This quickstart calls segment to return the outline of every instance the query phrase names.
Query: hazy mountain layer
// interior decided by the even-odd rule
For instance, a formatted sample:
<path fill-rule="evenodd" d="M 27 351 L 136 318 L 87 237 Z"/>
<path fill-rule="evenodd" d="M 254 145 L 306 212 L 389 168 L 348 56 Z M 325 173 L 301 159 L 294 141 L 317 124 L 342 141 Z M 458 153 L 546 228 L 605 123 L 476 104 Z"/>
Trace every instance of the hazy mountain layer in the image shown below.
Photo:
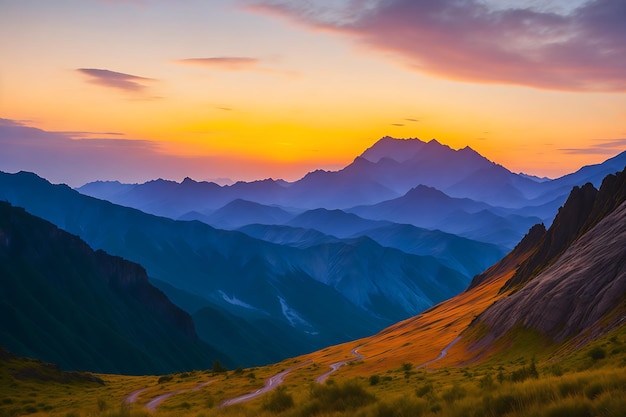
<path fill-rule="evenodd" d="M 57 363 L 66 369 L 86 369 L 97 372 L 135 374 L 160 373 L 209 367 L 214 359 L 227 360 L 226 356 L 198 340 L 191 317 L 170 302 L 164 294 L 149 283 L 144 269 L 136 264 L 100 251 L 94 252 L 84 241 L 25 211 L 0 201 L 0 313 L 0 338 L 4 346 L 14 352 Z"/>
<path fill-rule="evenodd" d="M 210 306 L 216 306 L 252 324 L 265 320 L 285 335 L 282 340 L 302 339 L 309 349 L 364 336 L 398 320 L 411 316 L 462 290 L 469 283 L 467 277 L 445 266 L 432 257 L 420 257 L 389 248 L 384 248 L 366 237 L 349 242 L 326 243 L 304 249 L 277 245 L 251 238 L 239 232 L 220 231 L 200 222 L 181 222 L 153 216 L 82 195 L 64 186 L 54 186 L 32 174 L 22 173 L 13 175 L 5 174 L 0 175 L 0 197 L 21 206 L 84 238 L 92 245 L 140 263 L 147 269 L 149 276 L 184 292 L 207 300 Z M 295 345 L 288 353 L 292 355 L 303 352 Z M 212 334 L 211 340 L 220 340 L 219 334 Z M 243 363 L 248 358 L 232 358 Z"/>

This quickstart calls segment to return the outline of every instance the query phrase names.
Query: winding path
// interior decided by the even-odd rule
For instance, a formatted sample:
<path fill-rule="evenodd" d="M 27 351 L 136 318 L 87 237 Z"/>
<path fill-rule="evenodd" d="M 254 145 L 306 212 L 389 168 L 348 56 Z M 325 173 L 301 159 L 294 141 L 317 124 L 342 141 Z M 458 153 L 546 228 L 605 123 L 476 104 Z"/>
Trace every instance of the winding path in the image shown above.
<path fill-rule="evenodd" d="M 438 361 L 447 355 L 448 350 L 454 346 L 457 342 L 461 340 L 461 336 L 459 336 L 456 338 L 441 351 L 440 355 L 436 358 L 416 366 L 415 368 L 420 369 L 418 368 L 423 368 L 437 361 Z"/>
<path fill-rule="evenodd" d="M 153 398 L 144 405 L 151 413 L 154 413 L 159 405 L 164 401 L 174 395 L 182 392 L 191 391 L 198 391 L 203 387 L 215 381 L 211 380 L 199 384 L 195 387 L 191 389 L 177 390 L 165 393 Z M 139 395 L 148 389 L 150 387 L 146 387 L 132 392 L 132 393 L 125 397 L 124 402 L 130 404 L 137 402 Z"/>
<path fill-rule="evenodd" d="M 265 382 L 264 387 L 254 392 L 242 395 L 241 396 L 226 400 L 221 403 L 220 407 L 225 407 L 236 404 L 245 402 L 250 401 L 261 396 L 277 387 L 282 384 L 286 376 L 292 371 L 311 362 L 312 361 L 308 361 L 301 364 L 294 366 L 283 371 L 269 378 Z"/>
<path fill-rule="evenodd" d="M 319 376 L 315 381 L 319 384 L 323 384 L 331 374 L 335 372 L 348 363 L 358 360 L 363 359 L 364 356 L 358 353 L 358 347 L 351 351 L 355 358 L 345 360 L 333 363 L 329 366 L 331 369 L 325 373 Z"/>
<path fill-rule="evenodd" d="M 134 391 L 125 397 L 123 401 L 124 403 L 131 404 L 136 402 L 140 394 L 147 390 L 148 388 L 149 387 L 145 387 Z"/>

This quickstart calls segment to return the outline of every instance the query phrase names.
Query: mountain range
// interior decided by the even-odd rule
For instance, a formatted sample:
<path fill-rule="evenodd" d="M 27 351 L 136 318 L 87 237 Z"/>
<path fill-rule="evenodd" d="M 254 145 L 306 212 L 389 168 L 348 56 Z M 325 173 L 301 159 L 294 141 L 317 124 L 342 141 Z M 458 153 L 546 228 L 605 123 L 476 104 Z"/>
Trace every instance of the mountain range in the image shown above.
<path fill-rule="evenodd" d="M 163 180 L 156 180 L 141 184 L 122 184 L 114 182 L 93 182 L 78 188 L 81 193 L 154 214 L 176 219 L 198 219 L 219 228 L 236 228 L 256 223 L 275 225 L 288 224 L 289 217 L 320 208 L 355 213 L 367 219 L 411 224 L 433 230 L 437 229 L 499 246 L 509 251 L 523 236 L 529 226 L 539 221 L 549 225 L 568 195 L 572 187 L 590 182 L 597 187 L 606 175 L 621 170 L 626 164 L 626 152 L 597 165 L 587 166 L 572 174 L 553 180 L 534 179 L 528 175 L 516 174 L 485 158 L 469 147 L 455 150 L 434 140 L 424 142 L 418 139 L 403 140 L 384 137 L 340 171 L 313 171 L 294 183 L 269 179 L 247 183 L 241 182 L 226 186 L 186 179 L 180 183 Z"/>
<path fill-rule="evenodd" d="M 545 271 L 563 278 L 566 262 L 559 259 L 570 249 L 569 265 L 595 242 L 621 242 L 621 231 L 607 226 L 604 217 L 619 222 L 623 175 L 610 176 L 595 190 L 605 172 L 615 172 L 626 167 L 626 153 L 555 180 L 541 180 L 513 173 L 466 148 L 456 151 L 439 143 L 383 138 L 342 170 L 334 172 L 316 171 L 293 183 L 269 180 L 223 186 L 186 179 L 181 183 L 161 180 L 135 185 L 106 182 L 89 183 L 77 191 L 63 185 L 53 185 L 31 173 L 0 174 L 0 198 L 81 238 L 92 247 L 142 265 L 150 282 L 190 317 L 194 332 L 187 334 L 205 359 L 193 361 L 204 366 L 208 357 L 219 357 L 228 362 L 248 366 L 274 362 L 325 347 L 371 335 L 399 321 L 382 334 L 411 334 L 413 323 L 430 323 L 439 340 L 462 335 L 460 348 L 484 350 L 485 343 L 473 336 L 487 329 L 492 341 L 499 340 L 531 315 L 525 307 L 509 318 L 514 325 L 499 332 L 500 318 L 492 318 L 489 312 L 515 308 L 504 301 L 518 296 L 520 305 L 531 306 L 540 290 L 551 295 L 549 287 L 528 293 Z M 597 268 L 614 263 L 622 255 L 618 248 L 603 258 L 595 251 Z M 603 305 L 615 306 L 615 299 L 592 298 Z M 582 237 L 592 233 L 583 247 L 576 246 Z M 606 279 L 622 282 L 619 272 Z M 603 241 L 599 234 L 617 235 Z M 596 286 L 590 284 L 585 291 L 590 294 Z M 401 322 L 426 310 L 423 315 Z M 440 301 L 448 307 L 434 307 Z M 96 271 L 83 272 L 98 277 Z"/>
<path fill-rule="evenodd" d="M 200 338 L 207 341 L 220 340 L 219 348 L 229 353 L 233 360 L 244 365 L 259 363 L 371 334 L 396 321 L 409 317 L 462 290 L 469 281 L 469 277 L 447 266 L 432 256 L 419 256 L 382 246 L 365 236 L 302 248 L 278 245 L 253 238 L 236 231 L 218 230 L 198 221 L 174 221 L 82 195 L 66 186 L 51 184 L 31 173 L 0 174 L 0 197 L 79 236 L 94 247 L 139 263 L 145 267 L 152 282 L 194 317 L 205 317 L 197 329 Z M 241 334 L 230 338 L 218 332 L 220 327 L 205 318 L 211 315 L 221 315 L 233 322 L 245 322 L 252 331 L 246 333 L 247 340 Z M 259 347 L 255 354 L 249 355 L 247 346 Z"/>

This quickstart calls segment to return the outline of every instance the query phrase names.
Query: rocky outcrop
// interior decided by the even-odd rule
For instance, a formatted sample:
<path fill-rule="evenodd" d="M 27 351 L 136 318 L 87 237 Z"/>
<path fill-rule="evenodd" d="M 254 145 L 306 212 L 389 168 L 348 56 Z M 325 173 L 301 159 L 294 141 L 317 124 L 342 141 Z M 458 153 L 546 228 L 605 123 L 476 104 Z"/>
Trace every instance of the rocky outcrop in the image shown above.
<path fill-rule="evenodd" d="M 110 288 L 117 293 L 129 295 L 141 303 L 158 318 L 171 325 L 185 336 L 193 340 L 197 339 L 194 324 L 190 315 L 171 302 L 163 292 L 150 284 L 145 270 L 141 265 L 125 260 L 120 257 L 110 255 L 101 250 L 95 251 L 95 257 L 103 277 L 107 280 Z"/>
<path fill-rule="evenodd" d="M 527 260 L 530 255 L 535 251 L 537 246 L 544 237 L 546 233 L 546 227 L 542 224 L 536 224 L 529 231 L 513 250 L 497 263 L 482 273 L 475 276 L 466 291 L 468 291 L 480 285 L 488 280 L 492 277 L 501 275 L 509 271 L 515 270 L 523 262 Z"/>
<path fill-rule="evenodd" d="M 519 266 L 514 275 L 506 284 L 502 290 L 518 289 L 531 280 L 550 265 L 577 239 L 596 225 L 605 217 L 619 206 L 622 202 L 626 201 L 626 170 L 613 175 L 608 176 L 603 180 L 600 190 L 596 190 L 590 182 L 581 187 L 574 187 L 564 206 L 560 208 L 554 222 L 529 258 Z"/>
<path fill-rule="evenodd" d="M 491 338 L 497 339 L 516 326 L 535 329 L 557 341 L 563 340 L 591 329 L 602 321 L 604 326 L 610 327 L 611 321 L 610 313 L 622 307 L 626 293 L 626 203 L 622 203 L 614 212 L 605 218 L 568 248 L 557 260 L 519 291 L 497 302 L 479 317 L 479 321 L 489 326 Z"/>
<path fill-rule="evenodd" d="M 529 281 L 551 263 L 553 259 L 569 246 L 579 235 L 581 229 L 590 214 L 598 191 L 593 186 L 590 182 L 581 187 L 574 187 L 567 201 L 559 210 L 552 224 L 531 256 L 519 267 L 514 275 L 504 286 L 502 290 L 506 290 L 521 286 Z"/>
<path fill-rule="evenodd" d="M 474 324 L 482 323 L 490 330 L 482 343 L 495 340 L 518 326 L 535 329 L 557 341 L 589 332 L 598 334 L 614 325 L 626 311 L 626 205 L 626 171 L 607 177 L 598 192 L 589 184 L 581 188 L 575 188 L 551 228 L 547 231 L 530 257 L 522 263 L 513 277 L 507 284 L 509 289 L 516 289 L 509 296 L 500 300 L 480 315 Z"/>

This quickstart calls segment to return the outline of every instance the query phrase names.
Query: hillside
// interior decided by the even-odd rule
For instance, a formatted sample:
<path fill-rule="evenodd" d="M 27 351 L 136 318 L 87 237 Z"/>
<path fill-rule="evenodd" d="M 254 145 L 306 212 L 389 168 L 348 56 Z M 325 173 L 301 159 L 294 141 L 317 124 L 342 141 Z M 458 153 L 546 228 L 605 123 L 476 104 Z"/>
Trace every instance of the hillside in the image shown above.
<path fill-rule="evenodd" d="M 144 269 L 138 265 L 100 251 L 95 252 L 82 240 L 46 222 L 4 202 L 0 203 L 0 310 L 3 318 L 0 322 L 0 338 L 4 346 L 13 352 L 57 363 L 64 369 L 87 369 L 91 371 L 130 374 L 161 373 L 207 367 L 217 358 L 227 362 L 227 357 L 199 341 L 190 316 L 170 302 L 164 294 L 149 283 Z"/>

